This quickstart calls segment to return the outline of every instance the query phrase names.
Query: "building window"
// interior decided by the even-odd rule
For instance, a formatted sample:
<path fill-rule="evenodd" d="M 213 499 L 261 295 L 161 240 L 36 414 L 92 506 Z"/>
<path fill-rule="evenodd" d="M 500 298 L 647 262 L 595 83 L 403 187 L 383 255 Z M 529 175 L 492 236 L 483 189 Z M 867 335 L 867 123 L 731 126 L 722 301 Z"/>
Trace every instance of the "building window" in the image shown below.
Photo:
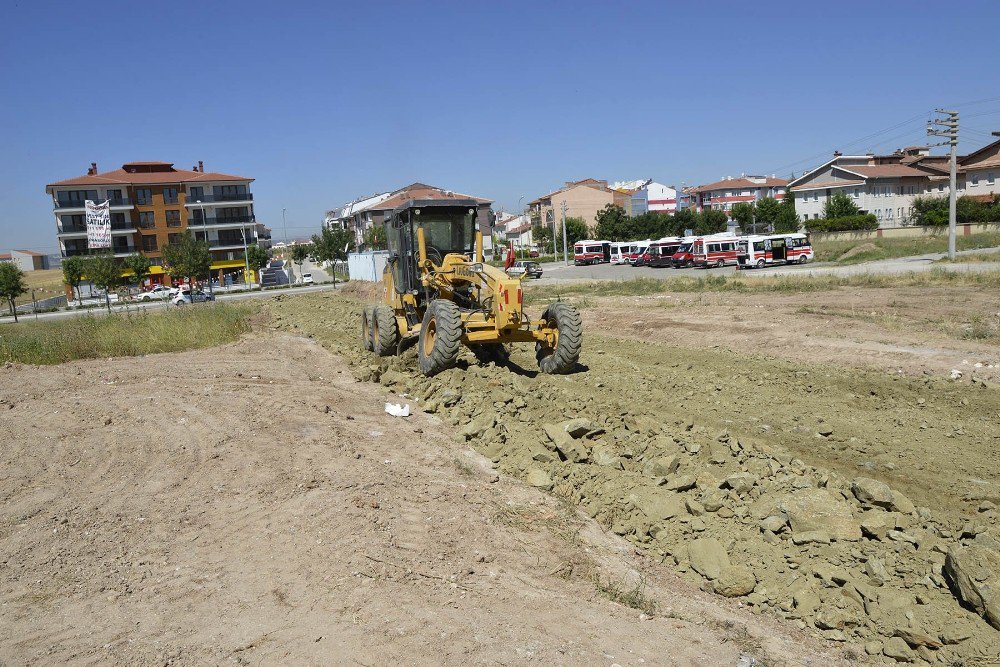
<path fill-rule="evenodd" d="M 175 188 L 164 188 L 162 192 L 163 192 L 164 204 L 174 204 L 178 203 L 178 190 Z"/>
<path fill-rule="evenodd" d="M 137 205 L 148 205 L 152 203 L 152 191 L 147 188 L 141 188 L 135 190 L 136 202 Z"/>
<path fill-rule="evenodd" d="M 140 227 L 149 229 L 155 227 L 154 215 L 154 211 L 140 211 L 139 214 L 139 219 Z"/>
<path fill-rule="evenodd" d="M 111 190 L 106 190 L 106 198 L 113 203 L 122 201 L 122 191 L 119 189 L 115 189 Z"/>
<path fill-rule="evenodd" d="M 987 176 L 987 182 L 990 186 L 991 185 L 995 184 L 995 173 L 993 172 L 989 172 Z"/>
<path fill-rule="evenodd" d="M 141 244 L 143 252 L 154 252 L 158 250 L 157 237 L 154 235 L 142 235 L 141 240 Z"/>
<path fill-rule="evenodd" d="M 892 208 L 888 208 L 885 212 L 886 218 L 888 220 L 892 220 L 894 216 L 893 215 L 893 210 Z"/>
<path fill-rule="evenodd" d="M 61 228 L 63 232 L 72 231 L 81 231 L 85 230 L 85 215 L 60 215 Z"/>
<path fill-rule="evenodd" d="M 189 187 L 189 193 L 187 199 L 190 202 L 195 202 L 199 200 L 204 200 L 204 191 L 203 187 L 199 186 Z"/>
<path fill-rule="evenodd" d="M 168 244 L 174 245 L 179 243 L 180 235 L 179 233 L 172 233 L 168 235 Z"/>
<path fill-rule="evenodd" d="M 855 199 L 859 199 L 860 197 L 860 188 L 855 188 L 853 192 L 853 198 Z"/>
<path fill-rule="evenodd" d="M 180 210 L 168 210 L 165 211 L 167 226 L 170 227 L 179 227 L 181 223 L 180 220 Z"/>
<path fill-rule="evenodd" d="M 111 213 L 110 220 L 113 228 L 122 229 L 127 227 L 126 221 L 124 213 Z"/>

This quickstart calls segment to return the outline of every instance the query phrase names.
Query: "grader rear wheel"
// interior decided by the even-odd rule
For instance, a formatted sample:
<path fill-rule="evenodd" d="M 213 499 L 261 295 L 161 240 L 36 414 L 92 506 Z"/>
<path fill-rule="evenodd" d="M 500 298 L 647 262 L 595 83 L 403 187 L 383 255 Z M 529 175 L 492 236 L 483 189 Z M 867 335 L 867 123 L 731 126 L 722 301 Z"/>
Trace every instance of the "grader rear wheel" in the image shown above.
<path fill-rule="evenodd" d="M 425 312 L 419 336 L 418 347 L 418 357 L 420 369 L 425 376 L 432 376 L 455 365 L 460 351 L 462 332 L 462 321 L 458 306 L 453 302 L 441 299 L 436 299 L 430 303 Z"/>
<path fill-rule="evenodd" d="M 373 308 L 369 306 L 365 306 L 362 311 L 361 316 L 362 331 L 361 336 L 364 349 L 368 351 L 373 351 L 374 348 L 372 334 L 372 328 Z"/>
<path fill-rule="evenodd" d="M 399 330 L 393 309 L 387 305 L 379 305 L 374 308 L 372 315 L 372 335 L 373 351 L 380 356 L 388 356 L 394 353 L 399 339 Z"/>
<path fill-rule="evenodd" d="M 542 317 L 550 328 L 554 328 L 557 334 L 554 346 L 549 346 L 540 342 L 536 344 L 536 357 L 541 371 L 547 374 L 566 374 L 574 370 L 578 361 L 582 345 L 582 322 L 578 311 L 574 306 L 564 303 L 556 303 L 551 305 L 543 312 Z"/>

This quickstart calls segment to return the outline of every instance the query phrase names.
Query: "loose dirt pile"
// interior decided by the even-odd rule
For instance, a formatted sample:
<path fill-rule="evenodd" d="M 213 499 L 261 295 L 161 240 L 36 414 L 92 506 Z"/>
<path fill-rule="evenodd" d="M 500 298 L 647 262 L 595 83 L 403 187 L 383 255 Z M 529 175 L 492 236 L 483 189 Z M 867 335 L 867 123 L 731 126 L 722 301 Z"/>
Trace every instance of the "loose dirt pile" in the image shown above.
<path fill-rule="evenodd" d="M 310 333 L 350 359 L 357 378 L 374 381 L 410 396 L 426 412 L 441 415 L 501 470 L 576 503 L 603 525 L 705 589 L 741 600 L 755 612 L 780 617 L 835 642 L 847 642 L 880 659 L 989 665 L 1000 653 L 996 555 L 1000 547 L 998 524 L 1000 440 L 994 419 L 1000 412 L 1000 398 L 991 386 L 813 366 L 711 351 L 680 350 L 587 334 L 583 373 L 562 377 L 536 375 L 530 352 L 517 349 L 510 368 L 476 367 L 470 354 L 460 367 L 428 379 L 416 373 L 412 350 L 402 358 L 380 359 L 362 352 L 358 340 L 359 304 L 327 295 L 274 304 L 278 325 Z"/>
<path fill-rule="evenodd" d="M 575 513 L 568 504 L 495 473 L 479 455 L 439 434 L 449 431 L 435 414 L 399 419 L 384 414 L 385 389 L 355 381 L 345 363 L 305 338 L 259 334 L 235 344 L 194 352 L 81 362 L 50 367 L 0 366 L 0 664 L 214 665 L 219 664 L 452 664 L 719 665 L 844 663 L 798 632 L 698 590 Z"/>

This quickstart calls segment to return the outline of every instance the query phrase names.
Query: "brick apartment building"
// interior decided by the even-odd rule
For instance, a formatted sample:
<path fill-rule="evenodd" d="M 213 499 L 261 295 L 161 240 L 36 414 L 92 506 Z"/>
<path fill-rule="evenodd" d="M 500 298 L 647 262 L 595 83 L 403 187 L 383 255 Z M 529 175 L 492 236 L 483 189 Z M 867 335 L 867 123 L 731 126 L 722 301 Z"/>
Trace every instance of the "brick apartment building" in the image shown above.
<path fill-rule="evenodd" d="M 48 184 L 44 190 L 52 197 L 58 242 L 62 258 L 92 254 L 97 251 L 88 248 L 85 215 L 85 201 L 110 202 L 112 250 L 116 258 L 137 252 L 147 256 L 152 262 L 150 283 L 163 283 L 169 279 L 162 266 L 162 249 L 186 233 L 193 233 L 197 239 L 207 241 L 211 249 L 213 278 L 223 284 L 227 276 L 235 280 L 242 276 L 244 265 L 244 234 L 247 244 L 256 243 L 264 228 L 256 224 L 250 187 L 252 178 L 205 171 L 201 161 L 190 170 L 178 169 L 167 161 L 126 162 L 121 168 L 101 173 L 93 162 L 85 175 Z"/>
<path fill-rule="evenodd" d="M 597 213 L 608 204 L 615 204 L 629 211 L 631 197 L 629 193 L 611 188 L 606 180 L 588 178 L 578 181 L 565 183 L 563 187 L 528 202 L 529 214 L 533 224 L 539 224 L 551 227 L 562 219 L 562 204 L 566 203 L 566 218 L 575 217 L 582 218 L 591 230 L 595 225 Z"/>
<path fill-rule="evenodd" d="M 733 204 L 743 202 L 754 202 L 764 198 L 783 199 L 787 191 L 789 181 L 772 176 L 752 176 L 742 175 L 738 178 L 728 177 L 716 182 L 690 188 L 687 192 L 692 198 L 692 204 L 696 211 L 713 210 L 723 211 L 730 219 Z"/>

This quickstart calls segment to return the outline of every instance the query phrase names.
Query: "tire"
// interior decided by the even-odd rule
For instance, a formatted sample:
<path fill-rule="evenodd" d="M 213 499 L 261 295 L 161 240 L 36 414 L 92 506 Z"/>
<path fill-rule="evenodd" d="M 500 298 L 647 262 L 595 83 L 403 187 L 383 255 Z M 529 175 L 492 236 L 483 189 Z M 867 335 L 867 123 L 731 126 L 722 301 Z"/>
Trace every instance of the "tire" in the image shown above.
<path fill-rule="evenodd" d="M 418 359 L 421 372 L 426 376 L 432 376 L 455 365 L 457 361 L 461 345 L 462 327 L 461 315 L 458 306 L 451 301 L 436 299 L 431 302 L 424 314 L 418 342 Z"/>
<path fill-rule="evenodd" d="M 798 262 L 800 264 L 804 264 L 808 261 L 806 255 L 800 255 Z"/>
<path fill-rule="evenodd" d="M 567 374 L 574 370 L 578 361 L 582 345 L 582 322 L 578 311 L 574 306 L 564 303 L 551 304 L 542 314 L 542 319 L 546 321 L 549 326 L 554 326 L 559 334 L 554 349 L 540 343 L 536 343 L 536 356 L 541 372 L 548 374 Z"/>
<path fill-rule="evenodd" d="M 499 366 L 505 366 L 509 361 L 510 353 L 508 349 L 504 344 L 497 343 L 491 344 L 481 344 L 469 345 L 472 351 L 480 365 L 486 365 L 493 363 Z"/>
<path fill-rule="evenodd" d="M 767 262 L 763 259 L 759 259 L 756 263 L 756 268 L 761 269 L 765 267 L 766 263 Z"/>
<path fill-rule="evenodd" d="M 724 260 L 723 259 L 719 259 L 716 263 L 716 268 L 724 268 L 726 264 Z"/>
<path fill-rule="evenodd" d="M 394 353 L 399 340 L 399 333 L 398 326 L 393 309 L 387 305 L 379 305 L 374 308 L 372 314 L 371 340 L 374 352 L 379 356 L 390 356 Z"/>
<path fill-rule="evenodd" d="M 361 333 L 363 348 L 368 351 L 373 351 L 374 348 L 372 334 L 372 330 L 373 308 L 369 306 L 365 306 L 362 311 L 361 315 L 362 327 Z"/>

